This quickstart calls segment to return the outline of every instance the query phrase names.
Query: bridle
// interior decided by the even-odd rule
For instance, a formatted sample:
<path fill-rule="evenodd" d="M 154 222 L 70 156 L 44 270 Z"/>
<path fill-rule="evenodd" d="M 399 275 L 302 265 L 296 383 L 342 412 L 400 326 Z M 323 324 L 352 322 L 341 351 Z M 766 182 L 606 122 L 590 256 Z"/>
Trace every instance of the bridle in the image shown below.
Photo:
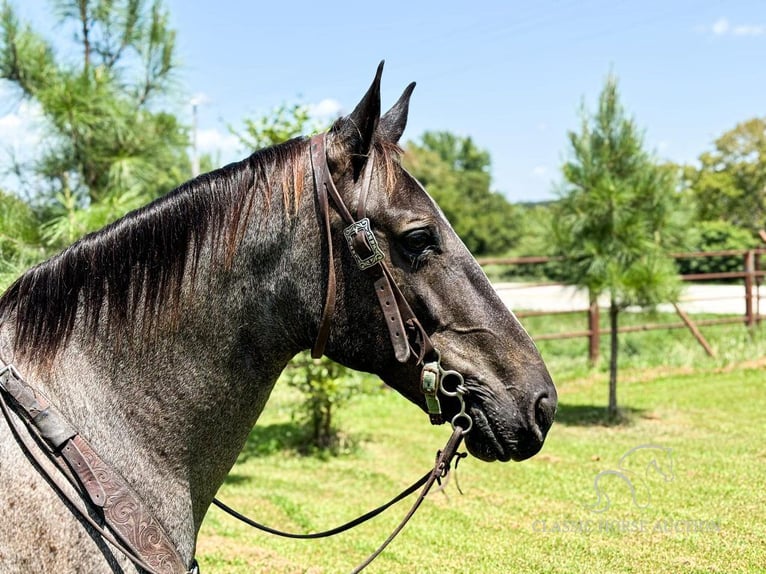
<path fill-rule="evenodd" d="M 388 330 L 395 357 L 401 363 L 412 362 L 421 367 L 421 390 L 425 396 L 428 413 L 432 424 L 440 424 L 444 422 L 438 393 L 458 399 L 461 407 L 451 422 L 453 427 L 461 421 L 465 435 L 471 429 L 472 421 L 465 411 L 464 397 L 467 393 L 461 373 L 442 368 L 440 355 L 397 284 L 374 235 L 370 220 L 366 216 L 366 203 L 371 185 L 375 151 L 372 145 L 359 181 L 356 220 L 352 217 L 351 212 L 338 191 L 331 176 L 327 160 L 326 132 L 312 137 L 310 141 L 310 156 L 320 215 L 320 224 L 323 228 L 328 251 L 328 276 L 326 297 L 317 336 L 312 351 L 312 358 L 322 357 L 329 336 L 336 297 L 336 285 L 332 229 L 330 220 L 328 196 L 332 200 L 338 213 L 347 225 L 343 234 L 352 256 L 360 270 L 370 277 Z M 449 378 L 455 378 L 454 391 L 445 390 L 443 382 Z"/>
<path fill-rule="evenodd" d="M 439 394 L 456 399 L 461 407 L 451 420 L 453 431 L 444 448 L 438 452 L 434 468 L 391 501 L 356 519 L 328 531 L 306 535 L 285 533 L 262 525 L 237 513 L 215 498 L 214 504 L 246 523 L 271 533 L 294 538 L 319 538 L 339 533 L 370 519 L 422 487 L 420 494 L 403 520 L 379 548 L 352 572 L 359 572 L 381 553 L 403 528 L 424 500 L 433 484 L 447 477 L 453 458 L 466 456 L 457 452 L 464 437 L 471 429 L 472 420 L 466 412 L 465 397 L 467 391 L 461 374 L 441 367 L 440 355 L 399 288 L 378 244 L 366 213 L 366 202 L 371 184 L 374 165 L 374 147 L 370 152 L 359 180 L 357 215 L 354 219 L 333 182 L 327 161 L 326 134 L 318 134 L 310 139 L 310 156 L 320 216 L 328 251 L 328 276 L 326 297 L 312 354 L 315 359 L 322 356 L 329 338 L 336 298 L 336 282 L 329 198 L 347 225 L 342 234 L 359 269 L 370 277 L 387 326 L 395 357 L 401 363 L 411 362 L 421 367 L 420 383 L 432 424 L 444 423 Z M 196 562 L 187 568 L 165 530 L 130 484 L 105 462 L 84 438 L 43 395 L 26 382 L 15 367 L 0 356 L 0 408 L 14 436 L 36 468 L 66 501 L 75 514 L 140 568 L 152 574 L 198 573 Z M 454 390 L 446 389 L 443 382 L 454 378 Z M 52 462 L 59 472 L 51 472 L 45 459 Z"/>
<path fill-rule="evenodd" d="M 407 362 L 414 352 L 420 362 L 434 348 L 430 339 L 395 282 L 372 230 L 370 221 L 366 216 L 366 202 L 371 184 L 374 164 L 374 148 L 372 148 L 360 178 L 356 219 L 354 219 L 338 191 L 331 176 L 326 155 L 326 134 L 322 133 L 310 139 L 311 163 L 318 203 L 328 251 L 328 283 L 325 302 L 317 337 L 312 350 L 312 358 L 322 357 L 329 335 L 336 296 L 334 255 L 328 196 L 332 198 L 337 211 L 346 224 L 343 234 L 350 251 L 359 269 L 370 277 L 374 284 L 374 290 L 383 313 L 396 359 L 403 363 Z M 414 350 L 410 342 L 410 334 L 418 348 Z"/>

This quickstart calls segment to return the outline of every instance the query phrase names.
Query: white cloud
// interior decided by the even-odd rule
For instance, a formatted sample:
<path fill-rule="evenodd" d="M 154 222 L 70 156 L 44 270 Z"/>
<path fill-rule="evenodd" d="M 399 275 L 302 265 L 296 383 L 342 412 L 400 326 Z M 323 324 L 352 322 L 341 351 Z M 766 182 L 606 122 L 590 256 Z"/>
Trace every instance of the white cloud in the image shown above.
<path fill-rule="evenodd" d="M 728 19 L 724 18 L 719 18 L 712 26 L 711 30 L 713 34 L 718 36 L 726 34 L 730 30 L 730 25 Z"/>
<path fill-rule="evenodd" d="M 336 118 L 342 113 L 342 105 L 336 99 L 326 98 L 315 104 L 308 104 L 309 112 L 313 118 L 320 120 L 331 120 Z"/>
<path fill-rule="evenodd" d="M 197 92 L 190 98 L 189 103 L 193 106 L 200 106 L 210 104 L 211 100 L 208 95 L 202 92 Z"/>
<path fill-rule="evenodd" d="M 543 165 L 538 165 L 533 168 L 531 172 L 531 176 L 538 178 L 546 178 L 548 175 L 548 168 Z"/>
<path fill-rule="evenodd" d="M 737 36 L 760 36 L 766 34 L 766 26 L 762 25 L 740 25 L 736 26 L 732 29 L 732 33 Z"/>
<path fill-rule="evenodd" d="M 740 24 L 734 25 L 726 18 L 722 17 L 715 21 L 710 28 L 710 32 L 715 36 L 723 36 L 727 35 L 738 36 L 759 36 L 766 35 L 766 25 L 750 24 Z"/>
<path fill-rule="evenodd" d="M 232 154 L 242 147 L 237 137 L 232 134 L 225 133 L 216 128 L 210 128 L 208 129 L 199 129 L 197 132 L 197 145 L 200 152 L 205 153 L 220 152 L 222 156 L 227 157 Z"/>
<path fill-rule="evenodd" d="M 43 138 L 42 127 L 43 118 L 40 107 L 37 103 L 24 100 L 19 103 L 15 110 L 0 117 L 0 147 L 13 149 L 22 153 L 38 145 Z"/>

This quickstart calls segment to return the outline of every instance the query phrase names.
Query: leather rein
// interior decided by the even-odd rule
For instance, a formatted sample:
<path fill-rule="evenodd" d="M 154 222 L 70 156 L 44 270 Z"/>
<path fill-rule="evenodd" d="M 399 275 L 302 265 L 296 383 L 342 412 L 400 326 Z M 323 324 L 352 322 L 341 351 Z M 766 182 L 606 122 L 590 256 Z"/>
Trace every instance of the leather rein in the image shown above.
<path fill-rule="evenodd" d="M 267 527 L 238 513 L 217 499 L 213 503 L 239 520 L 272 534 L 294 538 L 320 538 L 340 533 L 372 518 L 421 488 L 421 492 L 407 514 L 382 545 L 352 572 L 360 572 L 380 554 L 403 528 L 419 507 L 433 485 L 447 476 L 453 459 L 467 456 L 457 452 L 462 440 L 472 427 L 472 420 L 466 412 L 464 397 L 467 393 L 461 373 L 442 368 L 439 354 L 396 283 L 366 216 L 365 205 L 372 179 L 374 151 L 370 153 L 360 178 L 356 220 L 351 214 L 333 182 L 327 162 L 325 133 L 310 139 L 311 162 L 321 221 L 329 255 L 327 291 L 312 358 L 322 357 L 329 338 L 336 297 L 335 263 L 330 215 L 330 199 L 347 226 L 342 233 L 359 269 L 370 277 L 387 326 L 396 359 L 402 363 L 412 362 L 421 367 L 421 387 L 432 424 L 444 423 L 438 394 L 458 399 L 460 410 L 451 420 L 453 431 L 443 450 L 438 451 L 434 467 L 416 482 L 387 503 L 346 524 L 324 532 L 305 534 L 291 534 Z M 15 367 L 0 357 L 0 408 L 14 436 L 33 464 L 70 507 L 78 519 L 87 523 L 101 536 L 119 550 L 137 566 L 150 574 L 195 574 L 199 572 L 196 562 L 186 565 L 165 530 L 130 484 L 103 460 L 87 441 L 42 394 L 27 383 Z M 448 390 L 443 384 L 446 379 L 454 379 L 454 390 Z M 50 471 L 51 462 L 58 470 Z"/>

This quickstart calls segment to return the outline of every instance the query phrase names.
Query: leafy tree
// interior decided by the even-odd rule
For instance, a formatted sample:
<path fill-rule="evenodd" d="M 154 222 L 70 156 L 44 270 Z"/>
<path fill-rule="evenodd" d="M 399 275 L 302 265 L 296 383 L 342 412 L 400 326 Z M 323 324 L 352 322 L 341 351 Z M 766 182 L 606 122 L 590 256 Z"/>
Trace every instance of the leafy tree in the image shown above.
<path fill-rule="evenodd" d="M 756 246 L 756 240 L 751 231 L 722 220 L 696 222 L 691 233 L 690 250 L 704 252 L 730 250 L 743 250 L 750 249 Z M 712 257 L 701 257 L 685 258 L 678 261 L 679 270 L 682 274 L 742 271 L 743 267 L 743 256 L 714 256 Z"/>
<path fill-rule="evenodd" d="M 698 218 L 703 221 L 721 220 L 754 232 L 764 228 L 766 215 L 766 118 L 755 118 L 741 123 L 715 140 L 713 151 L 703 153 L 699 158 L 700 168 L 686 168 L 685 183 L 697 203 Z"/>
<path fill-rule="evenodd" d="M 39 221 L 36 215 L 27 203 L 12 195 L 0 191 L 0 294 L 6 288 L 19 273 L 33 264 L 43 257 L 44 253 L 40 247 L 39 226 Z"/>
<path fill-rule="evenodd" d="M 173 75 L 176 68 L 175 33 L 168 25 L 168 15 L 160 0 L 58 0 L 50 2 L 63 30 L 73 31 L 73 45 L 54 43 L 19 19 L 13 6 L 6 0 L 0 8 L 0 77 L 16 86 L 20 97 L 35 100 L 41 108 L 47 134 L 33 165 L 16 167 L 35 190 L 34 198 L 42 210 L 46 223 L 44 239 L 56 247 L 65 244 L 86 232 L 102 226 L 125 212 L 169 190 L 189 176 L 190 168 L 186 150 L 188 143 L 187 130 L 173 114 L 162 109 L 175 87 Z"/>
<path fill-rule="evenodd" d="M 490 157 L 488 152 L 477 147 L 470 137 L 461 137 L 448 132 L 424 132 L 419 143 L 411 142 L 407 144 L 404 159 L 407 169 L 425 186 L 444 212 L 458 234 L 474 255 L 501 254 L 513 246 L 520 238 L 518 213 L 502 194 L 491 191 Z"/>
<path fill-rule="evenodd" d="M 319 453 L 328 452 L 337 452 L 338 448 L 343 446 L 335 415 L 339 409 L 360 392 L 361 377 L 343 366 L 326 358 L 312 359 L 309 352 L 303 352 L 292 360 L 283 374 L 282 379 L 290 386 L 301 392 L 305 398 L 294 408 L 293 418 L 303 428 L 305 435 L 303 444 L 310 453 L 313 449 Z"/>
<path fill-rule="evenodd" d="M 593 298 L 606 293 L 610 302 L 609 313 L 611 330 L 610 349 L 609 416 L 617 417 L 618 319 L 620 311 L 631 305 L 651 306 L 660 302 L 675 300 L 680 289 L 674 262 L 668 255 L 669 250 L 678 247 L 684 230 L 674 171 L 658 165 L 643 148 L 643 137 L 632 118 L 627 116 L 620 102 L 616 78 L 610 74 L 601 93 L 597 110 L 591 114 L 583 106 L 580 132 L 569 132 L 570 156 L 563 167 L 564 181 L 560 200 L 555 209 L 553 240 L 556 252 L 567 257 L 560 265 L 567 283 L 588 289 Z"/>
<path fill-rule="evenodd" d="M 252 118 L 243 119 L 244 130 L 238 130 L 229 125 L 230 132 L 237 137 L 248 152 L 278 144 L 298 136 L 318 131 L 322 128 L 311 116 L 308 106 L 298 103 L 291 104 L 283 103 L 272 110 L 269 114 Z"/>

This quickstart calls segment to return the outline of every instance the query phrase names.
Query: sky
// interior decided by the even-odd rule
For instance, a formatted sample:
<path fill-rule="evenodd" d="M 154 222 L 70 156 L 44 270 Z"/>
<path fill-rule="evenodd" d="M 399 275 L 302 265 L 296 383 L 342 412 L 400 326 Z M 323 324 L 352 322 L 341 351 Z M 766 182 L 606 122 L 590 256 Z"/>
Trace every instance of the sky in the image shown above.
<path fill-rule="evenodd" d="M 581 108 L 593 110 L 608 73 L 617 75 L 623 104 L 644 131 L 646 147 L 660 159 L 689 164 L 712 146 L 715 139 L 738 123 L 766 113 L 766 3 L 762 1 L 658 0 L 630 1 L 608 0 L 475 1 L 404 1 L 370 2 L 218 0 L 165 0 L 178 36 L 178 55 L 182 65 L 177 78 L 184 95 L 179 111 L 192 124 L 192 101 L 196 101 L 199 149 L 214 153 L 223 163 L 247 156 L 226 127 L 240 125 L 243 118 L 261 116 L 283 103 L 305 103 L 323 120 L 351 110 L 369 86 L 379 60 L 386 60 L 382 86 L 383 110 L 393 104 L 410 81 L 417 81 L 404 140 L 417 139 L 425 130 L 447 130 L 470 138 L 491 153 L 493 188 L 515 202 L 541 201 L 556 198 L 561 166 L 569 154 L 567 132 L 579 129 Z M 15 149 L 19 155 L 34 149 L 36 106 L 13 97 L 6 87 L 0 86 L 0 150 Z M 22 15 L 51 39 L 59 32 L 47 0 L 14 0 Z"/>

